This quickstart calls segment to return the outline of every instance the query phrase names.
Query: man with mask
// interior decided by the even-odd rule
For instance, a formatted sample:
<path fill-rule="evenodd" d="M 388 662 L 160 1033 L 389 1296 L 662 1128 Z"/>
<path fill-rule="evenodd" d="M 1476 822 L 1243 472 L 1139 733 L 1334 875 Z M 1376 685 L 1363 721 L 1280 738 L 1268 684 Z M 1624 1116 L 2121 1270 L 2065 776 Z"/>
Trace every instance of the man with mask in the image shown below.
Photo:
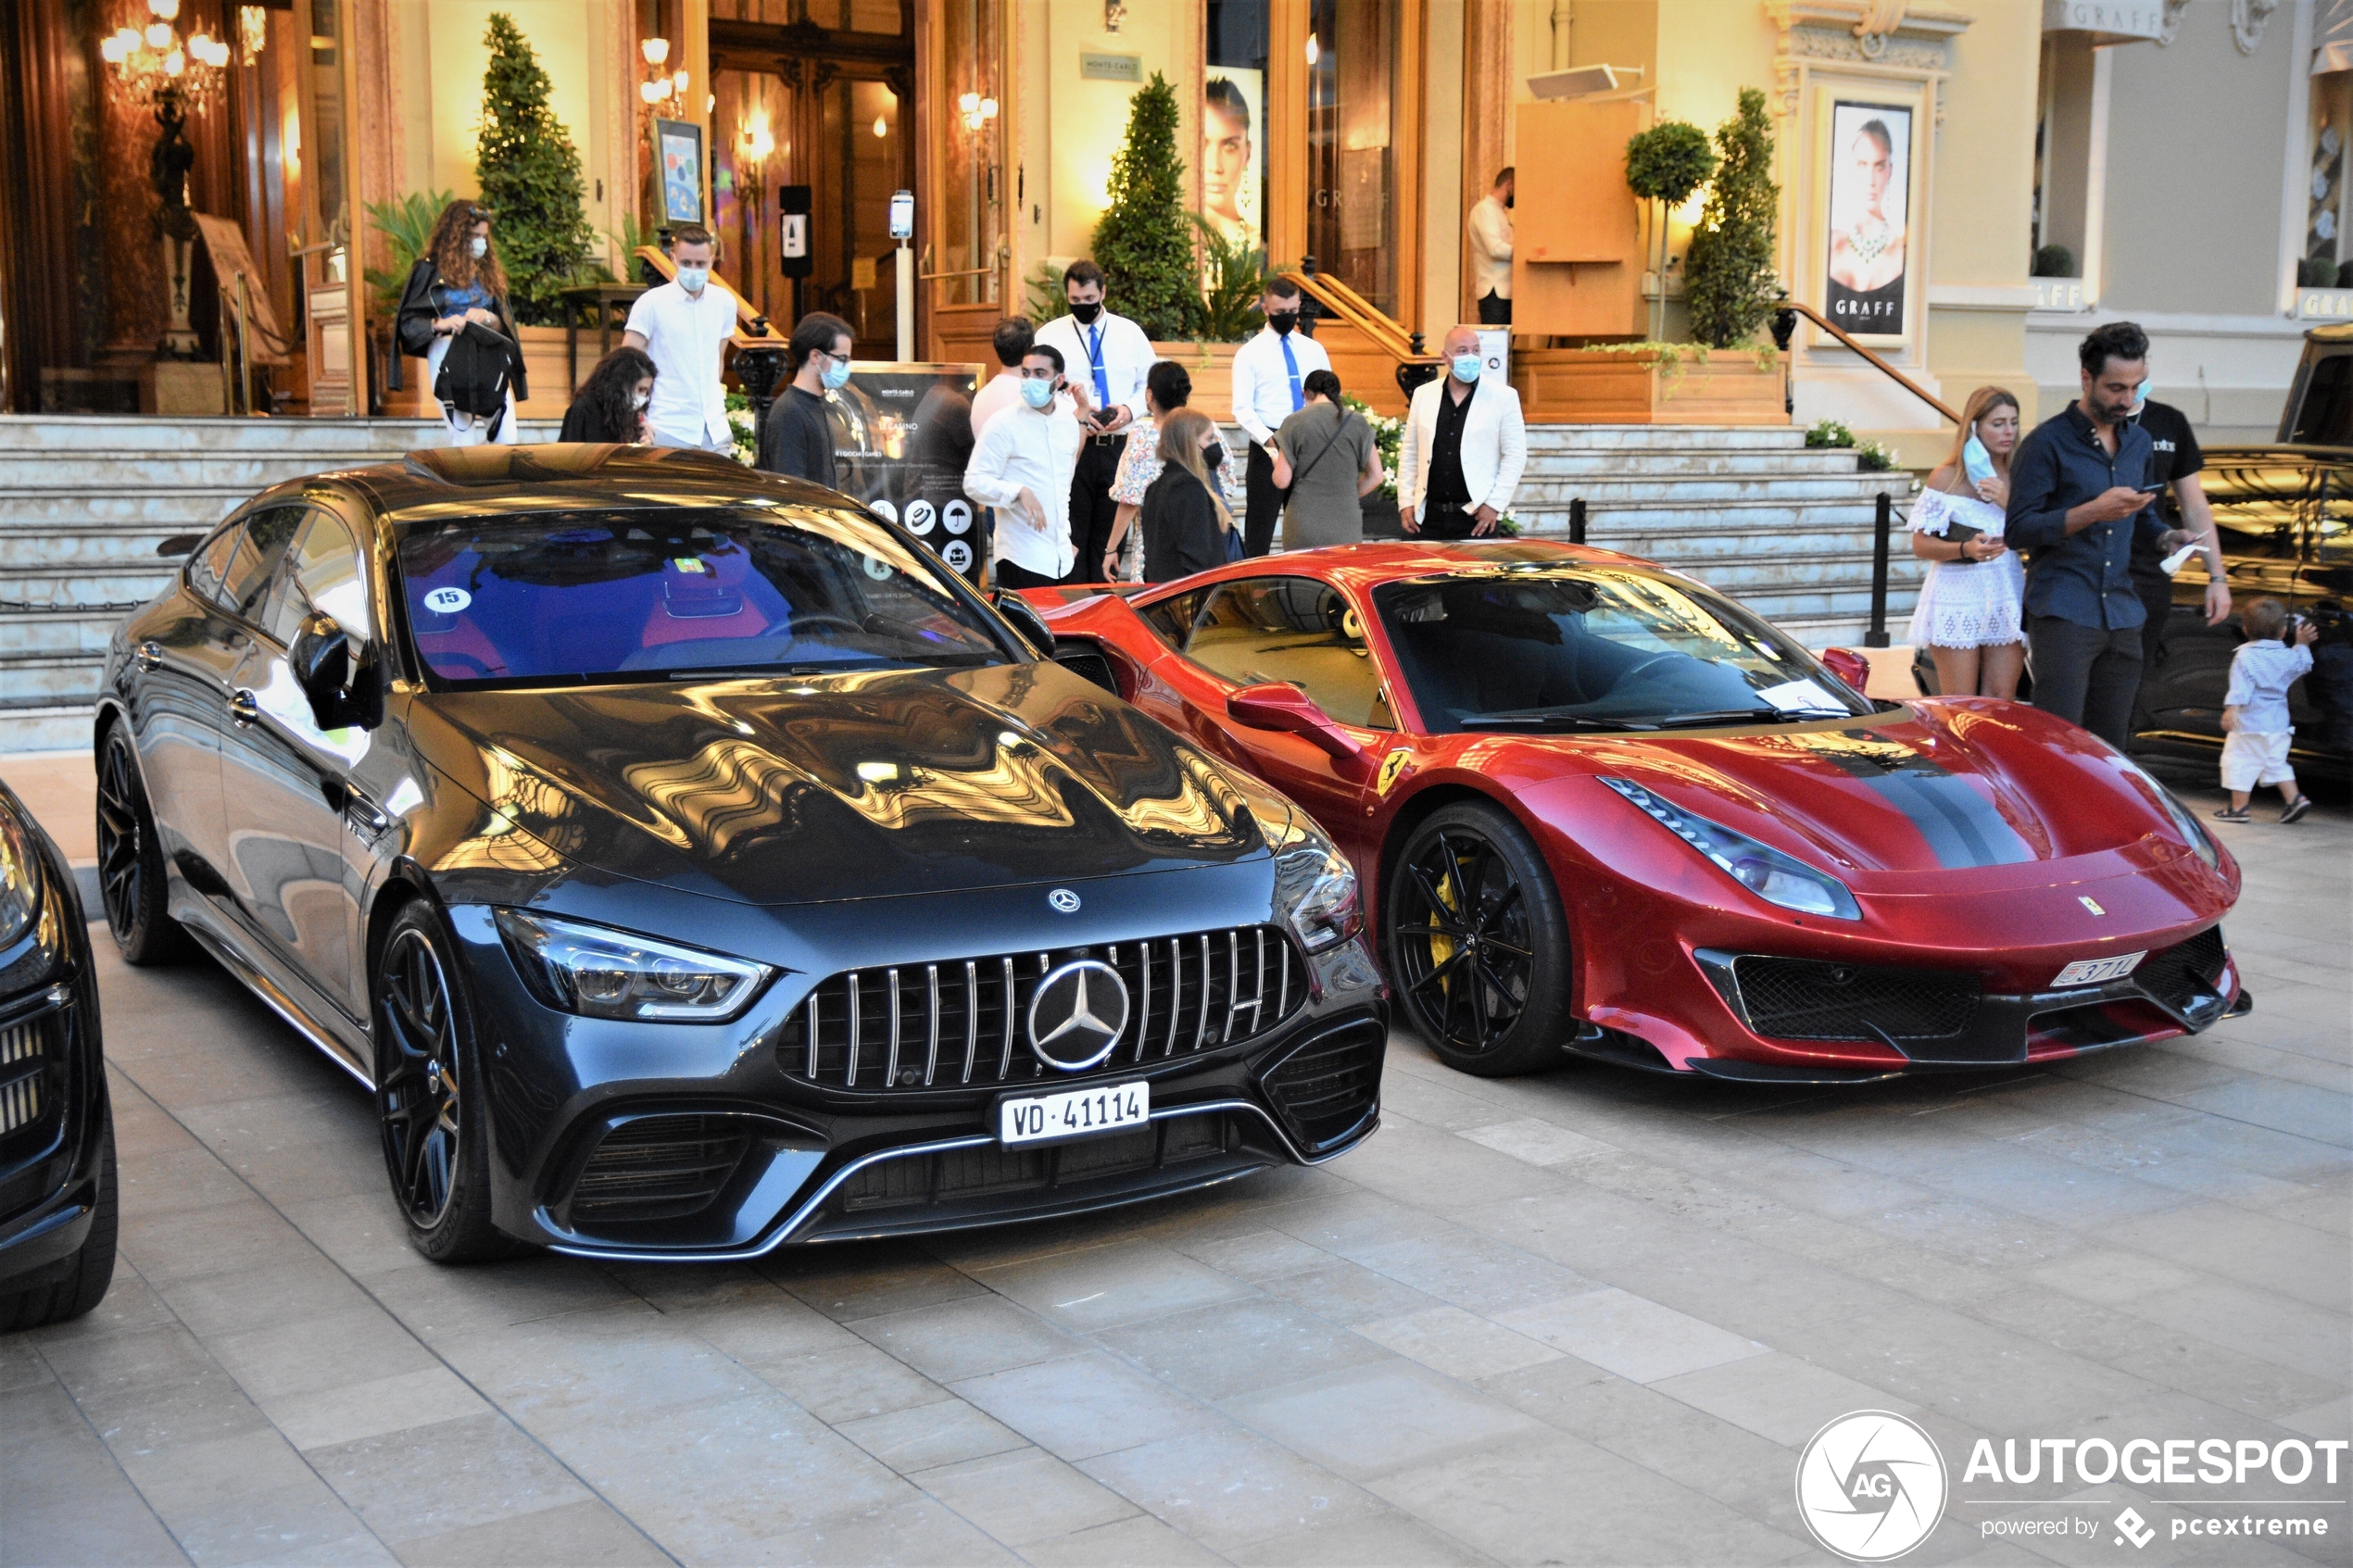
<path fill-rule="evenodd" d="M 1443 540 L 1491 534 L 1509 508 L 1526 461 L 1526 427 L 1517 393 L 1501 378 L 1481 380 L 1483 363 L 1476 328 L 1458 324 L 1443 339 L 1444 375 L 1417 388 L 1411 400 L 1401 448 L 1398 493 L 1403 532 Z"/>
<path fill-rule="evenodd" d="M 687 224 L 673 230 L 671 254 L 675 270 L 674 280 L 646 291 L 632 306 L 623 340 L 625 345 L 644 350 L 654 359 L 658 371 L 648 420 L 654 445 L 732 453 L 734 436 L 725 412 L 723 376 L 725 344 L 736 329 L 737 298 L 710 277 L 716 249 L 712 234 L 699 224 Z"/>
<path fill-rule="evenodd" d="M 1095 263 L 1083 257 L 1067 267 L 1063 279 L 1069 313 L 1038 328 L 1034 342 L 1054 347 L 1065 366 L 1079 406 L 1076 417 L 1084 437 L 1069 495 L 1069 532 L 1076 555 L 1073 582 L 1101 581 L 1101 563 L 1114 531 L 1117 507 L 1110 493 L 1126 441 L 1126 428 L 1145 414 L 1145 377 L 1157 358 L 1140 325 L 1104 307 L 1105 276 Z"/>
<path fill-rule="evenodd" d="M 1064 359 L 1057 347 L 1043 342 L 1034 343 L 1020 363 L 1022 406 L 993 417 L 980 433 L 964 472 L 963 493 L 975 502 L 997 508 L 991 552 L 993 585 L 1009 589 L 1051 586 L 1070 578 L 1074 563 L 1068 506 L 1084 433 L 1070 401 L 1057 396 L 1064 385 Z"/>
<path fill-rule="evenodd" d="M 2129 564 L 2133 536 L 2145 533 L 2164 551 L 2177 547 L 2189 536 L 2167 534 L 2149 505 L 2149 434 L 2128 418 L 2146 374 L 2147 339 L 2136 323 L 2119 321 L 2095 329 L 2080 344 L 2081 396 L 2027 435 L 2012 458 L 2005 533 L 2007 545 L 2028 554 L 2024 608 L 2034 706 L 2083 727 L 2120 750 L 2125 747 L 2143 666 L 2142 632 L 2146 611 L 2132 585 Z"/>
<path fill-rule="evenodd" d="M 1514 222 L 1509 211 L 1514 206 L 1516 170 L 1508 165 L 1497 174 L 1490 194 L 1474 206 L 1467 221 L 1473 292 L 1480 325 L 1509 325 L 1512 321 L 1512 260 L 1514 250 Z"/>
<path fill-rule="evenodd" d="M 769 408 L 759 441 L 758 467 L 837 490 L 831 421 L 825 406 L 827 394 L 847 384 L 850 375 L 853 334 L 847 321 L 828 312 L 811 312 L 799 322 L 789 339 L 788 355 L 794 373 L 790 384 Z"/>
<path fill-rule="evenodd" d="M 1268 285 L 1261 302 L 1266 325 L 1237 349 L 1230 371 L 1232 420 L 1245 432 L 1251 443 L 1245 470 L 1246 513 L 1244 534 L 1246 553 L 1254 558 L 1268 554 L 1287 495 L 1275 483 L 1272 444 L 1277 427 L 1304 405 L 1303 377 L 1315 370 L 1332 368 L 1325 348 L 1297 330 L 1302 299 L 1298 283 L 1279 275 Z"/>

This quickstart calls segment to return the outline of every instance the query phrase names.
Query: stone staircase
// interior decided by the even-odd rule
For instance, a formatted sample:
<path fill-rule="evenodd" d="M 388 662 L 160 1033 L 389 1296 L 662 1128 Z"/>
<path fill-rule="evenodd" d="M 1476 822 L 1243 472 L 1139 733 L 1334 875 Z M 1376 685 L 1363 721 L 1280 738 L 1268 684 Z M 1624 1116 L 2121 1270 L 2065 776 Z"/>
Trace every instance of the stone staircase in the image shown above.
<path fill-rule="evenodd" d="M 1806 448 L 1802 430 L 1782 427 L 1567 426 L 1530 426 L 1529 461 L 1513 512 L 1530 535 L 1567 538 L 1572 501 L 1585 501 L 1588 545 L 1633 554 L 1688 573 L 1731 596 L 1810 647 L 1860 642 L 1870 614 L 1875 498 L 1883 489 L 1894 499 L 1887 628 L 1901 640 L 1925 566 L 1911 556 L 1904 527 L 1911 482 L 1906 471 L 1859 472 L 1851 450 Z"/>
<path fill-rule="evenodd" d="M 0 418 L 0 752 L 83 747 L 107 642 L 124 610 L 160 591 L 177 566 L 153 554 L 165 536 L 205 529 L 260 488 L 300 475 L 383 462 L 439 440 L 440 425 L 418 420 L 273 420 L 42 416 Z M 1811 646 L 1860 640 L 1869 611 L 1873 498 L 1883 488 L 1896 497 L 1898 532 L 1891 553 L 1890 632 L 1901 638 L 1920 575 L 1899 529 L 1908 484 L 1904 473 L 1857 473 L 1851 452 L 1805 449 L 1802 431 L 1778 427 L 1541 426 L 1529 429 L 1530 459 L 1514 512 L 1530 534 L 1567 537 L 1572 500 L 1586 503 L 1589 544 L 1642 557 L 1687 572 L 1731 594 Z M 525 421 L 524 439 L 552 439 L 552 421 Z"/>
<path fill-rule="evenodd" d="M 0 417 L 0 752 L 84 747 L 107 640 L 126 609 L 149 598 L 168 583 L 179 563 L 156 557 L 156 545 L 171 534 L 205 530 L 261 488 L 307 474 L 391 461 L 409 450 L 440 444 L 441 424 L 418 420 L 284 420 L 73 416 Z M 525 421 L 523 439 L 552 439 L 553 421 Z"/>

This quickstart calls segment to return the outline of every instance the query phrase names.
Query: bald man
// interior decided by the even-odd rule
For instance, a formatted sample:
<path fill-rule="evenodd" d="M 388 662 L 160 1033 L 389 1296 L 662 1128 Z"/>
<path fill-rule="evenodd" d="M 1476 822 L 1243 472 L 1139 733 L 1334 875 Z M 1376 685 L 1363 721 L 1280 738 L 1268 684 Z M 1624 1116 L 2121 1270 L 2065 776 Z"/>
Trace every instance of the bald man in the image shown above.
<path fill-rule="evenodd" d="M 1459 325 L 1448 332 L 1441 346 L 1445 364 L 1441 376 L 1413 394 L 1403 439 L 1398 489 L 1403 532 L 1438 540 L 1492 535 L 1501 518 L 1507 513 L 1526 460 L 1526 433 L 1518 395 L 1501 376 L 1481 378 L 1485 364 L 1475 328 Z"/>

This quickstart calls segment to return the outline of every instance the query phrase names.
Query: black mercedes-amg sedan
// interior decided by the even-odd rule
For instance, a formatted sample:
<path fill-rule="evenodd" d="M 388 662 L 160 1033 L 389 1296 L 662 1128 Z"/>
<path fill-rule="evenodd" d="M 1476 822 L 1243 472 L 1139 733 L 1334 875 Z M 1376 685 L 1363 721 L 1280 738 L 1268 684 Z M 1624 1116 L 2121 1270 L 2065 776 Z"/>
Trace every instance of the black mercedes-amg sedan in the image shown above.
<path fill-rule="evenodd" d="M 423 1253 L 451 1262 L 531 1242 L 591 1257 L 711 1261 L 758 1255 L 787 1243 L 947 1228 L 1099 1209 L 1341 1153 L 1374 1129 L 1388 1013 L 1348 864 L 1301 811 L 1054 660 L 1041 622 L 1022 631 L 906 533 L 837 495 L 686 451 L 561 445 L 441 451 L 273 487 L 186 550 L 182 578 L 114 637 L 96 728 L 102 844 L 109 924 L 130 963 L 157 962 L 190 937 L 375 1095 L 392 1192 Z"/>
<path fill-rule="evenodd" d="M 112 1121 L 103 1061 L 97 991 L 88 936 L 75 880 L 57 847 L 5 783 L 0 784 L 0 1333 L 29 1329 L 86 1314 L 103 1299 L 112 1278 L 117 1245 L 118 1202 Z"/>

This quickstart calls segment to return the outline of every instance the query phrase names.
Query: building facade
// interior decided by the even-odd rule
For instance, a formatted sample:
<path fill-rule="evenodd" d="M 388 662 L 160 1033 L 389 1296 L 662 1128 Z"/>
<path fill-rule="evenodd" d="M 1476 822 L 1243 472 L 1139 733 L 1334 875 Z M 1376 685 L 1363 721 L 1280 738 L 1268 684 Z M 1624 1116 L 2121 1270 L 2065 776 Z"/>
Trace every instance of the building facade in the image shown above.
<path fill-rule="evenodd" d="M 120 40 L 159 20 L 149 0 L 41 0 L 0 22 L 0 355 L 10 409 L 218 411 L 239 405 L 219 361 L 240 330 L 284 413 L 332 416 L 417 407 L 415 366 L 393 388 L 382 275 L 398 259 L 375 214 L 412 194 L 472 194 L 490 17 L 510 17 L 550 79 L 549 104 L 579 157 L 593 262 L 627 276 L 627 245 L 692 214 L 722 236 L 721 274 L 774 320 L 822 307 L 851 320 L 862 356 L 890 357 L 899 270 L 915 271 L 920 355 L 983 359 L 988 328 L 1091 241 L 1135 91 L 1157 74 L 1176 87 L 1193 203 L 1214 232 L 1341 282 L 1408 343 L 1473 317 L 1464 222 L 1499 169 L 1554 162 L 1539 94 L 1569 91 L 1713 131 L 1749 86 L 1768 94 L 1780 194 L 1777 257 L 1790 296 L 1845 323 L 1869 354 L 1948 405 L 1986 381 L 2013 386 L 2032 409 L 2072 395 L 2072 342 L 2095 321 L 2134 315 L 2158 336 L 2157 385 L 2215 435 L 2269 434 L 2308 320 L 2353 316 L 2353 275 L 2339 288 L 2352 34 L 2320 0 L 179 0 L 170 26 L 226 48 L 172 132 Z M 1799 421 L 1835 417 L 1921 458 L 1948 439 L 1934 407 L 1809 321 L 1791 342 L 1789 402 Z M 1638 212 L 1640 253 L 1567 265 L 1608 266 L 1680 336 L 1680 263 L 1699 199 L 1667 214 Z M 914 193 L 914 237 L 903 251 L 889 234 L 891 197 Z M 184 152 L 186 218 L 169 197 L 174 144 Z M 1649 336 L 1647 307 L 1594 338 Z"/>

